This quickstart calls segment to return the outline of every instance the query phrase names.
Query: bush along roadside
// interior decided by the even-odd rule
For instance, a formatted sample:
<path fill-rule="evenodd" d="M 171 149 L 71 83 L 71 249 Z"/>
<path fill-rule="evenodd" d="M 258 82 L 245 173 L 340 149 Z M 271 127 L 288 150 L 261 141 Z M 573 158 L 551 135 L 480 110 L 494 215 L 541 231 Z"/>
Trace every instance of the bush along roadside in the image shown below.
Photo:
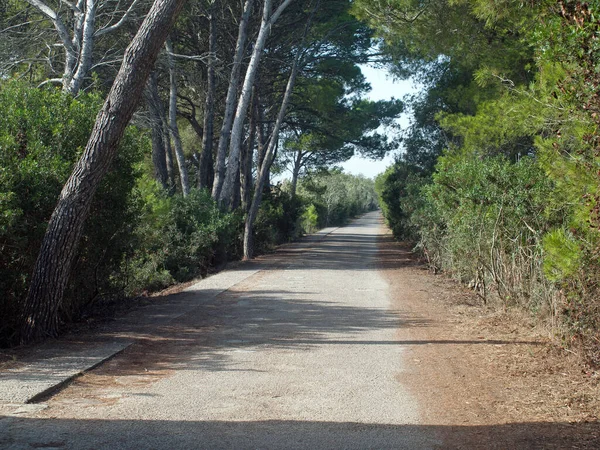
<path fill-rule="evenodd" d="M 87 316 L 92 309 L 118 305 L 126 298 L 205 275 L 214 266 L 240 257 L 244 218 L 242 211 L 222 212 L 206 190 L 191 189 L 187 197 L 165 188 L 155 180 L 150 159 L 152 148 L 147 131 L 130 125 L 122 142 L 117 158 L 95 197 L 70 281 L 60 309 L 61 323 L 66 324 Z M 9 112 L 0 118 L 0 347 L 10 346 L 18 342 L 19 320 L 31 273 L 46 225 L 62 187 L 85 146 L 101 102 L 100 95 L 81 93 L 76 99 L 53 89 L 37 89 L 22 82 L 0 81 L 0 110 Z M 338 172 L 323 172 L 300 182 L 300 193 L 293 196 L 287 183 L 267 187 L 254 229 L 257 252 L 265 252 L 324 226 L 340 225 L 353 216 L 377 207 L 372 181 Z"/>

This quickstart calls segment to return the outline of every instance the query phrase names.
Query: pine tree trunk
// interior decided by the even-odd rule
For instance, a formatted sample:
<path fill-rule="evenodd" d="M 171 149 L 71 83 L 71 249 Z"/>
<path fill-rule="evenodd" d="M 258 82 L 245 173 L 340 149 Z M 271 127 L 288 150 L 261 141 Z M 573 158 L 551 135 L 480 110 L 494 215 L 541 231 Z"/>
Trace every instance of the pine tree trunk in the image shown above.
<path fill-rule="evenodd" d="M 184 153 L 177 122 L 177 83 L 176 74 L 177 76 L 175 61 L 173 55 L 173 47 L 169 38 L 165 43 L 169 65 L 170 83 L 169 106 L 169 126 L 170 134 L 173 140 L 176 158 L 178 165 L 183 196 L 186 198 L 190 190 L 187 170 Z"/>
<path fill-rule="evenodd" d="M 163 132 L 163 136 L 165 152 L 165 157 L 168 176 L 168 189 L 170 194 L 174 194 L 176 186 L 175 179 L 175 171 L 173 159 L 173 155 L 170 136 L 168 120 L 167 121 L 166 111 L 164 110 L 164 106 L 159 99 L 160 103 L 161 117 Z"/>
<path fill-rule="evenodd" d="M 219 198 L 219 204 L 225 209 L 231 209 L 231 201 L 233 197 L 233 191 L 235 187 L 235 179 L 238 175 L 240 162 L 239 160 L 243 136 L 244 126 L 253 86 L 261 57 L 272 27 L 284 10 L 294 0 L 284 0 L 277 9 L 276 11 L 271 14 L 271 8 L 272 0 L 264 0 L 263 13 L 260 30 L 254 46 L 253 52 L 247 69 L 245 78 L 238 103 L 236 113 L 231 131 L 231 136 L 229 148 L 229 157 L 225 177 Z"/>
<path fill-rule="evenodd" d="M 145 95 L 146 102 L 150 115 L 151 136 L 152 144 L 152 160 L 156 179 L 160 182 L 164 189 L 168 189 L 168 174 L 166 162 L 165 140 L 163 134 L 163 127 L 162 112 L 157 102 L 158 97 L 157 77 L 154 71 L 148 78 L 144 95 Z"/>
<path fill-rule="evenodd" d="M 284 119 L 288 104 L 289 104 L 295 83 L 300 61 L 300 49 L 294 60 L 284 95 L 272 133 L 265 153 L 263 162 L 258 175 L 253 198 L 252 203 L 247 215 L 244 229 L 243 250 L 244 254 L 243 258 L 247 260 L 252 258 L 254 253 L 253 236 L 253 226 L 261 203 L 263 190 L 267 182 L 271 166 L 275 158 L 280 129 Z"/>
<path fill-rule="evenodd" d="M 291 195 L 293 199 L 296 195 L 297 189 L 297 183 L 299 175 L 301 169 L 302 155 L 303 157 L 302 151 L 298 150 L 295 158 L 294 163 L 292 174 L 291 189 Z"/>
<path fill-rule="evenodd" d="M 209 22 L 209 50 L 207 74 L 207 88 L 204 119 L 204 131 L 202 141 L 202 151 L 199 166 L 198 184 L 199 188 L 208 188 L 210 184 L 209 174 L 210 174 L 213 161 L 213 145 L 214 123 L 214 108 L 216 84 L 215 81 L 215 65 L 217 46 L 216 33 L 217 35 L 216 20 L 213 4 L 211 8 Z"/>
<path fill-rule="evenodd" d="M 229 82 L 222 125 L 220 133 L 212 193 L 212 198 L 218 200 L 224 180 L 226 167 L 225 166 L 226 154 L 229 143 L 234 116 L 239 82 L 247 35 L 248 24 L 254 0 L 246 0 L 238 31 L 238 35 L 232 69 Z"/>
<path fill-rule="evenodd" d="M 156 0 L 126 52 L 120 69 L 96 122 L 85 150 L 64 187 L 49 222 L 34 269 L 28 294 L 24 307 L 21 341 L 25 343 L 56 335 L 58 331 L 60 307 L 74 261 L 84 225 L 96 190 L 111 164 L 117 151 L 119 143 L 142 95 L 145 83 L 160 50 L 185 0 Z"/>
<path fill-rule="evenodd" d="M 241 202 L 243 211 L 247 213 L 251 205 L 252 187 L 252 169 L 254 152 L 254 148 L 256 132 L 256 110 L 254 103 L 252 106 L 252 112 L 249 127 L 249 135 L 247 145 L 245 145 L 241 161 L 240 175 L 241 179 Z M 256 95 L 254 97 L 253 103 L 255 102 Z"/>

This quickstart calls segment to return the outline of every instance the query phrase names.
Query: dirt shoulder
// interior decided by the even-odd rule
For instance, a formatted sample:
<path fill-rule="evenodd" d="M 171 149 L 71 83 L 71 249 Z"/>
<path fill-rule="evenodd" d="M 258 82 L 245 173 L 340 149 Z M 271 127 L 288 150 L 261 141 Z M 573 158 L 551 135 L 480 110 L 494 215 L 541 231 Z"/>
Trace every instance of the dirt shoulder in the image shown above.
<path fill-rule="evenodd" d="M 389 283 L 395 307 L 401 317 L 411 317 L 398 330 L 397 339 L 405 344 L 408 349 L 404 356 L 409 367 L 399 375 L 400 381 L 410 387 L 422 406 L 423 425 L 436 427 L 443 439 L 443 448 L 485 449 L 544 448 L 600 448 L 600 378 L 598 373 L 586 369 L 577 356 L 557 347 L 549 338 L 549 333 L 539 328 L 526 316 L 514 311 L 504 311 L 484 306 L 474 293 L 443 276 L 431 274 L 411 253 L 408 247 L 394 241 L 390 234 L 380 240 L 381 270 Z"/>

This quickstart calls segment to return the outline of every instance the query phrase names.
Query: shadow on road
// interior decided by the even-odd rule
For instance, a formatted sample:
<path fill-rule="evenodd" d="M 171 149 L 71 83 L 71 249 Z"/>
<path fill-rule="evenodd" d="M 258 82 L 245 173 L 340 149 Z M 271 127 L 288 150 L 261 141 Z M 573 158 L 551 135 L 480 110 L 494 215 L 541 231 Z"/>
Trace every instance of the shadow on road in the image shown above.
<path fill-rule="evenodd" d="M 0 448 L 33 448 L 122 449 L 138 448 L 173 449 L 245 449 L 249 448 L 322 449 L 421 449 L 425 448 L 468 449 L 562 449 L 570 448 L 587 449 L 600 448 L 600 425 L 596 422 L 573 425 L 566 423 L 517 423 L 487 426 L 389 425 L 339 422 L 272 421 L 239 422 L 211 421 L 113 420 L 81 420 L 33 419 L 0 417 Z M 16 431 L 5 432 L 8 424 Z"/>

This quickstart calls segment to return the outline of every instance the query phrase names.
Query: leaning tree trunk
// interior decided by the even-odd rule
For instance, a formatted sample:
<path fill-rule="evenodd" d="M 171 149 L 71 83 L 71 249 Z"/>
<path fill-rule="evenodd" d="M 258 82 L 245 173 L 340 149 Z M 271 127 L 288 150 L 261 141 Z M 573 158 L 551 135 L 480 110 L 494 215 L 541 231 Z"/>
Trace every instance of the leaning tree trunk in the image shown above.
<path fill-rule="evenodd" d="M 245 222 L 243 243 L 244 259 L 247 260 L 252 258 L 254 252 L 253 231 L 253 226 L 261 203 L 263 190 L 267 181 L 271 166 L 274 160 L 278 141 L 279 132 L 284 119 L 287 107 L 291 98 L 299 66 L 301 52 L 299 50 L 294 60 L 284 95 L 272 133 L 264 156 L 264 160 L 260 168 L 256 183 L 253 199 Z"/>
<path fill-rule="evenodd" d="M 202 141 L 202 151 L 199 164 L 198 183 L 199 188 L 207 188 L 210 184 L 210 175 L 213 158 L 214 113 L 215 93 L 216 88 L 215 75 L 215 66 L 217 46 L 216 36 L 217 32 L 216 27 L 216 18 L 213 5 L 210 10 L 209 23 L 209 50 L 207 74 L 207 88 L 204 117 L 204 127 Z"/>
<path fill-rule="evenodd" d="M 169 110 L 169 126 L 170 134 L 173 140 L 180 177 L 180 181 L 182 188 L 183 197 L 187 197 L 190 191 L 188 175 L 182 143 L 177 122 L 177 83 L 176 74 L 177 76 L 175 61 L 173 55 L 173 47 L 169 38 L 165 43 L 169 65 L 170 81 Z"/>
<path fill-rule="evenodd" d="M 231 136 L 229 148 L 229 157 L 225 177 L 218 200 L 220 205 L 225 209 L 230 209 L 236 177 L 238 176 L 240 155 L 245 121 L 252 90 L 261 57 L 272 26 L 287 7 L 294 0 L 284 0 L 277 9 L 276 11 L 271 14 L 271 8 L 272 0 L 265 0 L 263 10 L 263 15 L 258 36 L 256 40 L 238 102 L 236 113 L 231 131 Z"/>
<path fill-rule="evenodd" d="M 123 62 L 102 109 L 99 113 L 84 153 L 75 166 L 72 174 L 63 188 L 56 207 L 50 219 L 34 269 L 28 294 L 24 307 L 21 342 L 29 342 L 57 334 L 59 322 L 59 311 L 83 229 L 96 190 L 115 157 L 119 143 L 142 95 L 144 85 L 159 52 L 185 0 L 156 0 L 124 55 Z"/>
<path fill-rule="evenodd" d="M 216 162 L 215 173 L 212 194 L 213 199 L 218 200 L 224 180 L 226 167 L 225 166 L 226 154 L 229 143 L 234 116 L 239 81 L 247 36 L 247 32 L 248 24 L 254 0 L 246 0 L 242 16 L 239 27 L 235 53 L 228 88 L 222 125 L 220 133 Z"/>

